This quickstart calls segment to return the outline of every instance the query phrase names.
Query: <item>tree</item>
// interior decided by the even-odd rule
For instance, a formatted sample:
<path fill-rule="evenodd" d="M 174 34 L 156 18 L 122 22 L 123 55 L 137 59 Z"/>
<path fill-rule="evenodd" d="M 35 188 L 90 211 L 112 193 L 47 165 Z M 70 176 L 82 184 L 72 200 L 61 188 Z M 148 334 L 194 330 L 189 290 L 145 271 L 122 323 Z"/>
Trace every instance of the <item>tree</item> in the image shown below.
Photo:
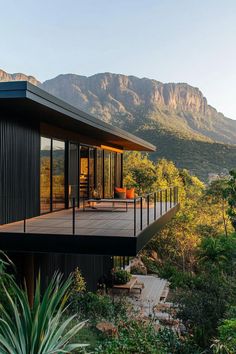
<path fill-rule="evenodd" d="M 224 226 L 225 235 L 227 236 L 228 234 L 228 226 L 229 218 L 227 212 L 228 206 L 228 202 L 226 198 L 226 195 L 228 187 L 228 179 L 224 178 L 212 182 L 208 188 L 207 188 L 205 196 L 209 204 L 209 202 L 214 205 L 217 205 L 219 210 L 221 211 L 222 218 Z"/>
<path fill-rule="evenodd" d="M 229 206 L 228 210 L 227 212 L 230 218 L 233 227 L 236 232 L 236 170 L 232 170 L 231 172 L 230 170 L 230 178 L 227 183 L 227 185 L 224 192 L 224 195 L 228 202 Z"/>

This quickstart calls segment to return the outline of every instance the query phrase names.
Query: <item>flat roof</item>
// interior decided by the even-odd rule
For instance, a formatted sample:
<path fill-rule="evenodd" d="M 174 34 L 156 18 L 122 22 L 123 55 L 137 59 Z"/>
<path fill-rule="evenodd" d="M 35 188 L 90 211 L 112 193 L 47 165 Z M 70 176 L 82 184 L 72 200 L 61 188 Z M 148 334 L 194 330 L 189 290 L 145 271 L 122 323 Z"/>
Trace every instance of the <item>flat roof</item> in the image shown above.
<path fill-rule="evenodd" d="M 67 129 L 95 138 L 97 137 L 108 145 L 121 148 L 126 150 L 147 151 L 155 151 L 156 147 L 152 144 L 121 129 L 113 126 L 80 110 L 58 98 L 50 94 L 38 87 L 26 81 L 13 81 L 11 82 L 0 82 L 0 108 L 4 106 L 4 109 L 14 110 L 23 114 L 24 110 L 27 110 L 34 114 L 33 118 L 37 116 L 41 119 L 58 126 Z"/>

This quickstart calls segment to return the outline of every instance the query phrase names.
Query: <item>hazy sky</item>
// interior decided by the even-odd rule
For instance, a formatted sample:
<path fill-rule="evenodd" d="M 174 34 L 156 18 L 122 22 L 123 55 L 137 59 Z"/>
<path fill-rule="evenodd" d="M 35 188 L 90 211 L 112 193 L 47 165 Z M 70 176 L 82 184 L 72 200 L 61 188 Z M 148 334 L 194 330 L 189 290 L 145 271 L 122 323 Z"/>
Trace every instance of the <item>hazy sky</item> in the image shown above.
<path fill-rule="evenodd" d="M 89 75 L 106 71 L 156 79 L 163 82 L 186 82 L 201 89 L 210 104 L 230 118 L 236 119 L 236 97 L 235 93 L 236 77 L 236 0 L 48 0 L 0 0 L 0 23 L 1 45 L 0 68 L 8 72 L 22 72 L 36 76 L 41 81 L 51 78 L 61 73 L 74 73 L 82 75 Z"/>

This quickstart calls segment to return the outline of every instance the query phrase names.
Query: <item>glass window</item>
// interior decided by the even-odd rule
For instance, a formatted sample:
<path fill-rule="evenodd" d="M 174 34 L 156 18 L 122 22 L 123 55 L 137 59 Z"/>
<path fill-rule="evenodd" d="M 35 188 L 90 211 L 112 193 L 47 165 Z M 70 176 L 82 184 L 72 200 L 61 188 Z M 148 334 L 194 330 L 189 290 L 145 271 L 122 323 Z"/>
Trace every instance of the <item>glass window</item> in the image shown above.
<path fill-rule="evenodd" d="M 89 183 L 90 197 L 95 197 L 94 193 L 95 187 L 95 150 L 94 148 L 90 148 L 89 151 Z"/>
<path fill-rule="evenodd" d="M 111 185 L 111 197 L 114 197 L 114 193 L 115 181 L 115 159 L 116 153 L 112 152 L 111 153 L 111 183 L 110 181 Z"/>
<path fill-rule="evenodd" d="M 111 198 L 112 194 L 111 187 L 111 153 L 108 151 L 104 150 L 104 197 L 107 198 Z"/>
<path fill-rule="evenodd" d="M 99 149 L 97 149 L 97 153 L 96 168 L 96 188 L 98 193 L 98 197 L 101 198 L 103 197 L 103 150 Z"/>
<path fill-rule="evenodd" d="M 79 149 L 78 144 L 70 143 L 69 146 L 69 188 L 68 192 L 69 200 L 69 206 L 72 206 L 72 198 L 75 198 L 76 205 L 78 205 L 78 194 L 79 174 L 79 169 L 78 164 L 79 160 L 78 153 L 79 155 L 78 147 Z"/>
<path fill-rule="evenodd" d="M 89 148 L 85 146 L 81 146 L 80 149 L 80 198 L 88 198 L 88 191 L 89 191 L 88 187 L 89 181 L 88 177 L 89 169 Z"/>
<path fill-rule="evenodd" d="M 51 139 L 41 137 L 40 161 L 40 207 L 41 213 L 50 212 L 51 208 L 51 202 L 50 204 L 51 198 Z"/>
<path fill-rule="evenodd" d="M 52 169 L 52 192 L 53 210 L 57 210 L 65 208 L 65 141 L 53 140 Z"/>
<path fill-rule="evenodd" d="M 121 181 L 122 177 L 122 155 L 121 153 L 117 153 L 116 156 L 116 176 L 115 183 L 117 187 L 121 187 L 122 185 L 122 179 Z"/>

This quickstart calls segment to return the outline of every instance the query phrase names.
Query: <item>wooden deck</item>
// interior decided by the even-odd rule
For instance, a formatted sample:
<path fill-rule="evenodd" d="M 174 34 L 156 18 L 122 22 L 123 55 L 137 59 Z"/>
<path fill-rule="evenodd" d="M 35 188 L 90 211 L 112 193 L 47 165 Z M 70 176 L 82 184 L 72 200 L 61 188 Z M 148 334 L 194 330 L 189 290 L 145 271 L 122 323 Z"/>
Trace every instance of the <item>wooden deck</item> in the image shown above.
<path fill-rule="evenodd" d="M 142 230 L 159 218 L 171 209 L 169 204 L 162 203 L 156 203 L 156 210 L 152 204 L 149 209 L 149 223 L 148 220 L 148 212 L 146 207 L 142 208 L 142 226 L 141 223 L 141 211 L 139 206 L 137 204 L 136 215 L 136 222 L 133 220 L 135 219 L 133 206 L 129 206 L 129 209 L 126 213 L 125 209 L 105 209 L 101 211 L 96 210 L 92 211 L 83 211 L 76 208 L 75 217 L 75 235 L 100 236 L 114 236 L 129 237 L 138 236 Z M 26 233 L 31 234 L 72 235 L 73 233 L 73 210 L 71 209 L 64 210 L 55 212 L 26 220 Z M 0 226 L 0 233 L 24 233 L 24 222 L 22 221 L 17 222 Z"/>

